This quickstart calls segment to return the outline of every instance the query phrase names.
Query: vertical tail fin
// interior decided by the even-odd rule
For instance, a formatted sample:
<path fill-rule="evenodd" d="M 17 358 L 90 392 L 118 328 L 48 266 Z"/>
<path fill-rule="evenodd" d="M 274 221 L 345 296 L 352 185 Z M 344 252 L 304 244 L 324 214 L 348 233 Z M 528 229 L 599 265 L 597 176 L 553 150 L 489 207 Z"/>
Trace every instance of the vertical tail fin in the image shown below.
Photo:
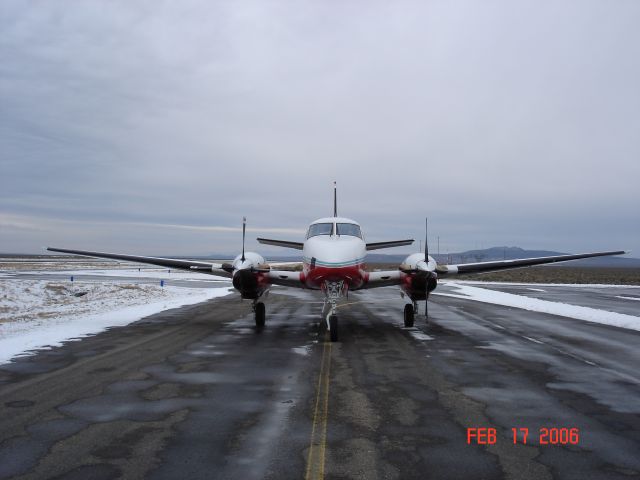
<path fill-rule="evenodd" d="M 337 188 L 336 181 L 334 181 L 334 217 L 337 217 Z"/>

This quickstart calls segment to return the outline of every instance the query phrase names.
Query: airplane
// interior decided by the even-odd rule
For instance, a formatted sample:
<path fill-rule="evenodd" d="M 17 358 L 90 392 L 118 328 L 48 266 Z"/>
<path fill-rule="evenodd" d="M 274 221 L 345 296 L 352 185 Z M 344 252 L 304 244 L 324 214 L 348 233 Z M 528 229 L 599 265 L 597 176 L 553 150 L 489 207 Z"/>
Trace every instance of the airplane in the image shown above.
<path fill-rule="evenodd" d="M 428 244 L 425 239 L 425 251 L 408 255 L 397 269 L 384 271 L 367 271 L 365 259 L 368 251 L 410 245 L 414 240 L 408 239 L 366 243 L 359 223 L 351 219 L 337 216 L 337 189 L 334 183 L 334 206 L 333 217 L 320 218 L 310 223 L 304 242 L 261 238 L 256 238 L 259 243 L 302 251 L 302 271 L 277 270 L 271 267 L 259 253 L 245 252 L 246 218 L 242 221 L 242 252 L 230 263 L 216 264 L 207 262 L 68 249 L 49 247 L 48 251 L 77 255 L 135 262 L 179 269 L 231 278 L 233 286 L 240 294 L 242 299 L 251 299 L 257 329 L 265 327 L 266 310 L 263 298 L 272 285 L 318 290 L 324 294 L 323 316 L 326 320 L 331 342 L 338 342 L 338 303 L 347 297 L 349 291 L 391 286 L 400 286 L 402 297 L 407 296 L 411 302 L 404 306 L 404 327 L 413 327 L 419 301 L 425 300 L 425 318 L 428 318 L 428 301 L 430 293 L 435 290 L 439 279 L 461 274 L 473 274 L 602 256 L 626 254 L 626 251 L 611 251 L 449 265 L 439 265 L 428 251 Z"/>

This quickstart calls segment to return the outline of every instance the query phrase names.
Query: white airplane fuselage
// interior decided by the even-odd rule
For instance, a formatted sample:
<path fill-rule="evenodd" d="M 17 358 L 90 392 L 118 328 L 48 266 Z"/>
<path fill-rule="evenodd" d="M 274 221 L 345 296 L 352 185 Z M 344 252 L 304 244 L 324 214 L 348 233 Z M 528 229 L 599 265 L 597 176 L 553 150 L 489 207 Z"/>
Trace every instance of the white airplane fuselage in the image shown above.
<path fill-rule="evenodd" d="M 365 269 L 366 244 L 361 234 L 359 224 L 353 220 L 341 217 L 329 217 L 316 220 L 311 223 L 303 247 L 303 267 L 301 279 L 307 288 L 314 289 L 323 289 L 327 282 L 342 282 L 347 289 L 359 289 L 366 280 L 367 273 Z M 313 234 L 315 226 L 325 226 L 325 233 Z M 346 233 L 341 231 L 350 230 Z"/>

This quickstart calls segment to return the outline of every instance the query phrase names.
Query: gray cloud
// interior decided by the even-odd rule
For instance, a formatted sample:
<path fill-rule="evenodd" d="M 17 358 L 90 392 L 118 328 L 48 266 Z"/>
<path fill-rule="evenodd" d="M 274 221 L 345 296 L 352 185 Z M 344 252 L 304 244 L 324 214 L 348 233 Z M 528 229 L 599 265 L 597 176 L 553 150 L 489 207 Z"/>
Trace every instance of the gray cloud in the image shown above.
<path fill-rule="evenodd" d="M 137 253 L 202 253 L 237 249 L 236 234 L 166 227 L 164 235 L 158 225 L 237 227 L 243 215 L 260 228 L 302 229 L 311 219 L 331 213 L 331 181 L 339 181 L 340 213 L 360 220 L 370 240 L 422 235 L 423 217 L 429 214 L 432 230 L 450 250 L 505 244 L 568 251 L 619 248 L 640 249 L 639 197 L 640 65 L 639 3 L 631 1 L 504 2 L 81 2 L 14 2 L 3 2 L 0 20 L 0 213 L 28 225 L 47 224 L 45 230 L 26 229 L 6 220 L 1 226 L 0 251 L 34 251 L 51 242 L 83 248 L 135 249 Z"/>

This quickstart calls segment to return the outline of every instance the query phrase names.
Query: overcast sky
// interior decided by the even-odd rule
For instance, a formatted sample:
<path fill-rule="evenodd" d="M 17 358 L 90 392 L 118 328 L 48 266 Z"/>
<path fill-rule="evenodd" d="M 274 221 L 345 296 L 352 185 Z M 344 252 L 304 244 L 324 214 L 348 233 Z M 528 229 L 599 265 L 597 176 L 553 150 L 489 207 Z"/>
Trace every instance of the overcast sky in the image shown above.
<path fill-rule="evenodd" d="M 503 245 L 571 252 L 630 248 L 640 254 L 640 1 L 565 1 L 245 1 L 1 1 L 0 6 L 0 252 L 39 253 L 43 245 L 155 255 L 239 252 L 241 218 L 247 216 L 250 229 L 248 248 L 265 253 L 296 253 L 256 244 L 255 236 L 300 240 L 309 221 L 332 213 L 332 181 L 338 180 L 339 213 L 360 221 L 368 241 L 424 237 L 424 217 L 428 215 L 433 249 L 438 235 L 442 252 Z"/>

